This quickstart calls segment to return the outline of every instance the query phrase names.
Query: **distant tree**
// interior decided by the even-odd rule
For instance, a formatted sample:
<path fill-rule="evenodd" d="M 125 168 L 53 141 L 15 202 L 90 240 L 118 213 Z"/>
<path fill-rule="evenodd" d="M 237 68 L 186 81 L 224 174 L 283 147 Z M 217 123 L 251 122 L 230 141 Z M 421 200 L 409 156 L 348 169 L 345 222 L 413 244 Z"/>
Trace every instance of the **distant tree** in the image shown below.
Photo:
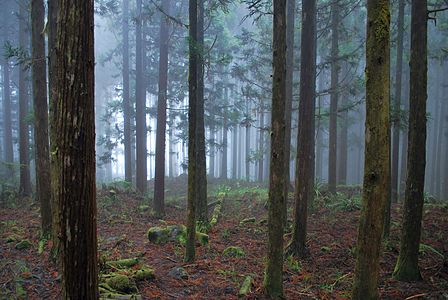
<path fill-rule="evenodd" d="M 9 60 L 4 50 L 0 51 L 0 59 L 2 71 L 2 86 L 3 96 L 2 100 L 3 120 L 3 160 L 9 165 L 5 175 L 9 178 L 13 178 L 13 170 L 12 165 L 14 161 L 13 142 L 12 133 L 11 100 L 10 64 Z M 9 39 L 10 13 L 9 14 L 10 4 L 8 3 L 2 8 L 2 21 L 4 25 L 4 29 L 2 33 L 2 45 Z"/>
<path fill-rule="evenodd" d="M 352 299 L 379 299 L 378 293 L 379 263 L 385 210 L 388 199 L 390 183 L 389 171 L 390 167 L 390 132 L 389 99 L 390 90 L 389 83 L 390 53 L 389 43 L 390 23 L 390 4 L 388 0 L 367 0 L 367 7 L 366 74 L 366 109 L 365 148 L 365 164 L 362 203 L 362 209 L 358 234 L 356 269 L 352 295 Z"/>
<path fill-rule="evenodd" d="M 30 132 L 27 118 L 29 102 L 28 95 L 28 83 L 26 78 L 28 73 L 27 65 L 22 64 L 18 64 L 19 72 L 19 149 L 20 171 L 20 184 L 19 191 L 22 196 L 28 196 L 32 194 L 31 186 L 31 182 L 29 162 L 30 161 L 29 150 Z M 29 3 L 28 0 L 22 0 L 18 2 L 19 6 L 19 46 L 23 51 L 27 51 L 28 47 L 27 34 L 26 29 L 29 18 L 29 15 L 26 9 Z"/>
<path fill-rule="evenodd" d="M 427 72 L 428 68 L 427 63 L 427 0 L 412 0 L 411 25 L 410 89 L 410 106 L 409 117 L 407 175 L 404 206 L 403 213 L 403 225 L 401 235 L 400 251 L 398 260 L 393 275 L 394 279 L 405 281 L 416 281 L 422 279 L 418 265 L 418 261 L 421 231 L 422 214 L 424 199 L 424 191 L 426 156 L 426 130 Z"/>
<path fill-rule="evenodd" d="M 308 204 L 313 202 L 314 190 L 315 135 L 315 114 L 316 56 L 316 0 L 304 0 L 302 3 L 302 22 L 301 51 L 301 71 L 299 114 L 299 125 L 297 143 L 295 190 L 294 198 L 295 202 L 294 218 L 292 239 L 288 247 L 288 252 L 298 257 L 305 257 L 307 253 L 306 248 L 307 218 Z"/>
<path fill-rule="evenodd" d="M 195 260 L 195 245 L 196 223 L 196 191 L 197 193 L 196 182 L 198 180 L 197 167 L 197 138 L 197 128 L 198 125 L 197 118 L 198 69 L 198 53 L 197 49 L 198 39 L 197 21 L 198 11 L 198 4 L 197 0 L 189 0 L 189 78 L 189 96 L 188 119 L 188 189 L 187 212 L 187 235 L 185 259 L 186 262 L 191 262 Z"/>
<path fill-rule="evenodd" d="M 56 188 L 57 192 L 56 204 L 58 208 L 60 229 L 57 236 L 60 240 L 60 259 L 62 267 L 62 299 L 98 299 L 98 274 L 97 251 L 95 158 L 94 80 L 94 26 L 93 13 L 94 5 L 93 0 L 75 0 L 67 1 L 63 0 L 58 3 L 57 53 L 55 63 L 58 67 L 55 75 L 56 81 L 54 85 L 55 92 L 53 100 L 56 107 L 53 126 L 58 129 L 56 133 L 54 143 L 56 148 L 55 159 L 58 180 Z"/>
<path fill-rule="evenodd" d="M 274 2 L 273 31 L 273 66 L 272 89 L 272 108 L 271 131 L 270 169 L 269 186 L 268 232 L 268 245 L 267 262 L 264 280 L 265 291 L 268 296 L 274 298 L 283 298 L 283 239 L 284 221 L 285 189 L 285 178 L 284 174 L 285 160 L 285 109 L 286 87 L 286 51 L 287 47 L 286 40 L 286 0 L 279 0 Z"/>
<path fill-rule="evenodd" d="M 137 6 L 135 22 L 136 22 L 136 85 L 135 89 L 136 97 L 136 185 L 138 190 L 142 193 L 146 192 L 147 186 L 147 137 L 146 114 L 146 90 L 144 80 L 143 69 L 144 61 L 142 25 L 143 21 L 142 10 L 142 0 L 137 0 Z"/>
<path fill-rule="evenodd" d="M 124 148 L 125 170 L 125 180 L 132 183 L 132 150 L 131 127 L 131 113 L 132 107 L 130 101 L 129 65 L 129 0 L 123 0 L 122 3 L 122 20 L 123 50 L 122 54 L 123 62 L 122 68 L 123 86 L 123 116 L 124 128 L 123 132 L 124 138 Z"/>
<path fill-rule="evenodd" d="M 165 213 L 164 204 L 165 174 L 166 131 L 167 99 L 168 69 L 169 34 L 169 21 L 164 13 L 169 14 L 170 12 L 170 0 L 163 1 L 160 25 L 159 72 L 159 84 L 157 108 L 157 121 L 156 144 L 155 178 L 154 185 L 154 209 L 157 216 L 163 217 Z"/>
<path fill-rule="evenodd" d="M 37 198 L 40 204 L 42 232 L 43 236 L 48 236 L 51 232 L 52 217 L 51 212 L 51 187 L 49 146 L 48 125 L 48 112 L 46 71 L 45 38 L 43 34 L 44 26 L 45 9 L 43 0 L 31 0 L 32 42 L 32 64 L 34 107 L 34 125 L 36 160 L 36 182 Z"/>
<path fill-rule="evenodd" d="M 338 108 L 339 86 L 338 88 L 339 80 L 339 72 L 340 68 L 339 61 L 339 39 L 340 17 L 340 5 L 339 1 L 332 1 L 331 8 L 331 28 L 332 32 L 331 43 L 331 71 L 330 106 L 329 142 L 329 151 L 328 174 L 328 186 L 330 193 L 334 194 L 336 192 L 337 158 L 337 128 Z"/>

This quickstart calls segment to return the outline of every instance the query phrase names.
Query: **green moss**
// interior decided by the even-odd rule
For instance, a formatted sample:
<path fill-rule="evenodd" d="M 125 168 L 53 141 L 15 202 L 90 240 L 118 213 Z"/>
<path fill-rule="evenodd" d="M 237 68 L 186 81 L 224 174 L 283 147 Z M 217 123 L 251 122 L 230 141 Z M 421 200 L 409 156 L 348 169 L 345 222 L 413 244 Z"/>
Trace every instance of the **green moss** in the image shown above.
<path fill-rule="evenodd" d="M 139 263 L 139 259 L 137 258 L 130 258 L 126 259 L 123 259 L 115 261 L 110 261 L 106 262 L 106 266 L 107 265 L 118 268 L 129 268 L 134 266 L 138 264 Z"/>
<path fill-rule="evenodd" d="M 147 234 L 148 240 L 157 244 L 161 244 L 165 243 L 169 241 L 176 241 L 182 244 L 186 244 L 186 227 L 183 225 L 171 225 L 164 227 L 152 227 L 148 230 Z M 208 235 L 200 232 L 196 232 L 196 238 L 198 242 L 202 245 L 206 245 L 208 242 Z"/>
<path fill-rule="evenodd" d="M 252 284 L 252 277 L 250 276 L 246 276 L 244 282 L 243 282 L 239 291 L 239 296 L 246 296 L 250 291 Z"/>
<path fill-rule="evenodd" d="M 232 246 L 228 246 L 223 252 L 223 256 L 239 258 L 237 257 L 244 257 L 245 255 L 245 254 L 244 250 L 240 247 Z"/>
<path fill-rule="evenodd" d="M 256 218 L 254 217 L 250 217 L 252 218 L 248 218 L 241 220 L 243 221 L 240 221 L 239 225 L 241 226 L 247 224 L 252 224 L 256 222 Z"/>
<path fill-rule="evenodd" d="M 126 294 L 137 293 L 137 288 L 134 281 L 132 280 L 127 276 L 119 274 L 117 274 L 107 279 L 105 283 L 111 288 L 116 291 L 126 293 Z"/>
<path fill-rule="evenodd" d="M 141 212 L 145 212 L 149 211 L 150 208 L 149 205 L 141 205 L 138 207 L 138 211 Z"/>
<path fill-rule="evenodd" d="M 146 267 L 141 267 L 140 269 L 135 271 L 133 275 L 133 278 L 138 281 L 150 280 L 155 278 L 154 271 L 153 269 Z"/>
<path fill-rule="evenodd" d="M 196 239 L 201 245 L 205 245 L 208 244 L 209 240 L 209 236 L 206 234 L 200 232 L 196 232 Z"/>
<path fill-rule="evenodd" d="M 30 241 L 26 239 L 24 240 L 23 240 L 19 242 L 15 245 L 15 248 L 19 250 L 22 250 L 30 248 L 32 245 Z"/>

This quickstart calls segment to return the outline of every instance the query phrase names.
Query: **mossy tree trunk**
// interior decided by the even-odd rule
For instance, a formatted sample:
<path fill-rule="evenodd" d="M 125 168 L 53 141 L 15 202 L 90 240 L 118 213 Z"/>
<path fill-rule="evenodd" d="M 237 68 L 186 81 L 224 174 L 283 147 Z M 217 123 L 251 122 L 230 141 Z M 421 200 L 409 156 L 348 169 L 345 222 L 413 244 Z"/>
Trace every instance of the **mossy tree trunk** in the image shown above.
<path fill-rule="evenodd" d="M 55 107 L 54 127 L 58 129 L 55 136 L 57 181 L 57 200 L 60 229 L 57 235 L 60 239 L 62 271 L 62 299 L 98 299 L 97 233 L 96 220 L 95 141 L 94 94 L 94 23 L 93 19 L 94 9 L 93 0 L 63 0 L 58 2 L 58 24 L 56 40 L 56 63 L 57 67 L 54 99 Z"/>
<path fill-rule="evenodd" d="M 421 280 L 421 276 L 418 265 L 418 258 L 421 233 L 422 212 L 424 199 L 424 185 L 426 158 L 426 126 L 427 122 L 426 115 L 427 85 L 427 0 L 412 0 L 411 27 L 410 88 L 410 108 L 409 117 L 407 175 L 404 206 L 403 211 L 403 223 L 401 236 L 400 251 L 399 257 L 394 272 L 393 277 L 398 280 L 407 281 L 412 281 Z"/>
<path fill-rule="evenodd" d="M 154 211 L 158 217 L 163 217 L 165 214 L 164 200 L 165 184 L 165 164 L 166 142 L 167 101 L 168 69 L 169 36 L 169 21 L 164 13 L 160 13 L 160 28 L 159 67 L 158 99 L 157 106 L 157 120 L 156 143 L 155 173 L 154 190 Z M 169 15 L 170 7 L 170 0 L 163 1 L 162 10 Z"/>
<path fill-rule="evenodd" d="M 44 26 L 45 9 L 43 0 L 32 0 L 31 4 L 32 36 L 32 52 L 33 62 L 32 67 L 34 106 L 35 119 L 34 122 L 35 126 L 34 135 L 35 133 L 36 169 L 36 181 L 37 199 L 40 203 L 42 235 L 48 237 L 51 233 L 52 226 L 51 203 L 51 188 L 49 147 L 48 124 L 48 111 L 47 94 L 46 71 L 45 38 L 43 34 Z"/>
<path fill-rule="evenodd" d="M 197 127 L 198 123 L 196 113 L 197 115 L 198 71 L 198 56 L 197 45 L 198 41 L 197 22 L 197 7 L 198 9 L 197 0 L 189 0 L 189 86 L 188 133 L 188 189 L 187 212 L 187 235 L 185 261 L 187 262 L 191 262 L 195 260 L 195 244 L 196 222 L 196 206 L 197 198 L 196 182 L 198 178 L 197 173 L 197 152 Z"/>
<path fill-rule="evenodd" d="M 273 33 L 273 74 L 272 97 L 271 140 L 270 163 L 269 192 L 268 233 L 268 246 L 267 263 L 264 281 L 265 292 L 270 297 L 275 298 L 279 298 L 283 297 L 283 246 L 284 214 L 285 196 L 284 191 L 286 182 L 284 173 L 285 159 L 284 153 L 285 143 L 285 109 L 286 85 L 286 0 L 279 0 L 274 2 Z"/>
<path fill-rule="evenodd" d="M 307 252 L 306 245 L 307 223 L 307 218 L 308 204 L 313 202 L 314 190 L 315 132 L 315 113 L 314 115 L 315 107 L 316 63 L 316 0 L 304 0 L 302 3 L 302 14 L 301 61 L 302 61 L 300 73 L 301 79 L 300 85 L 299 122 L 297 142 L 295 189 L 294 199 L 295 201 L 295 209 L 292 239 L 288 247 L 288 253 L 292 254 L 297 257 L 305 257 Z"/>
<path fill-rule="evenodd" d="M 365 163 L 362 202 L 362 208 L 358 233 L 357 254 L 354 283 L 352 299 L 379 299 L 379 294 L 377 289 L 379 273 L 379 262 L 385 210 L 386 204 L 388 200 L 390 181 L 389 171 L 390 167 L 390 125 L 389 108 L 390 84 L 389 80 L 390 56 L 389 40 L 390 28 L 390 15 L 389 0 L 367 0 L 366 79 L 366 117 L 365 140 Z"/>

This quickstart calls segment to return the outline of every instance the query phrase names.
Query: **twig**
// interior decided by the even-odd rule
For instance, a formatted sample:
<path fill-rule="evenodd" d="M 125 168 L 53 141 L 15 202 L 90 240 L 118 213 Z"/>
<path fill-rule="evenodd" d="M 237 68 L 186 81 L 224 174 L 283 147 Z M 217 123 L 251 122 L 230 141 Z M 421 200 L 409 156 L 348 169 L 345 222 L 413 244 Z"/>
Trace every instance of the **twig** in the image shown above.
<path fill-rule="evenodd" d="M 415 295 L 405 298 L 405 300 L 408 300 L 420 297 L 426 296 L 428 294 L 424 293 L 419 294 Z"/>

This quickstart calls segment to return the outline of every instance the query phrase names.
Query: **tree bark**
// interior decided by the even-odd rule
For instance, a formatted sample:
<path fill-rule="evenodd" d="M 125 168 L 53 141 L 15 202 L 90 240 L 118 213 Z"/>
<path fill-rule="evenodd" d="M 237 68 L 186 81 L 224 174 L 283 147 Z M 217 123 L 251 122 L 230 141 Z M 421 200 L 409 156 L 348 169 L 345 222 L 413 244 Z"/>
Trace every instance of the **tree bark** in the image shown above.
<path fill-rule="evenodd" d="M 124 148 L 125 170 L 125 180 L 128 182 L 132 182 L 132 154 L 131 131 L 131 115 L 132 107 L 130 101 L 130 93 L 129 70 L 129 0 L 123 0 L 123 15 L 122 19 L 123 25 L 122 24 L 123 36 L 123 56 L 122 54 L 123 62 L 122 76 L 123 78 L 123 105 L 124 139 Z"/>
<path fill-rule="evenodd" d="M 196 181 L 198 180 L 197 167 L 197 159 L 198 157 L 196 153 L 198 144 L 197 143 L 197 128 L 198 124 L 197 120 L 198 82 L 198 62 L 199 62 L 197 45 L 198 41 L 197 21 L 198 11 L 198 4 L 197 0 L 189 0 L 189 100 L 188 119 L 189 125 L 188 132 L 188 189 L 187 212 L 187 235 L 185 261 L 187 262 L 191 262 L 195 260 L 195 244 L 196 222 L 196 212 L 197 196 Z"/>
<path fill-rule="evenodd" d="M 269 192 L 268 233 L 268 245 L 267 262 L 264 280 L 265 293 L 272 298 L 283 298 L 283 246 L 284 214 L 285 196 L 284 192 L 286 183 L 284 174 L 285 158 L 285 109 L 286 87 L 286 51 L 287 47 L 286 40 L 286 0 L 279 0 L 274 2 L 273 33 L 273 69 L 272 102 L 271 137 Z"/>
<path fill-rule="evenodd" d="M 32 39 L 32 53 L 33 63 L 32 67 L 33 83 L 34 109 L 35 117 L 34 126 L 35 142 L 36 192 L 37 199 L 40 204 L 41 218 L 42 236 L 50 236 L 52 227 L 51 201 L 51 189 L 50 166 L 49 147 L 48 124 L 48 111 L 47 94 L 46 71 L 45 39 L 43 35 L 45 11 L 43 0 L 31 0 Z"/>
<path fill-rule="evenodd" d="M 260 183 L 263 182 L 263 177 L 264 165 L 263 167 L 264 159 L 264 150 L 265 146 L 264 137 L 264 110 L 264 106 L 263 101 L 260 106 L 260 114 L 259 112 L 260 118 L 259 122 L 260 120 L 259 145 L 259 154 L 258 175 L 258 180 Z"/>
<path fill-rule="evenodd" d="M 390 178 L 390 125 L 389 110 L 390 84 L 389 79 L 390 57 L 389 39 L 390 29 L 390 15 L 389 0 L 367 0 L 367 9 L 366 74 L 366 117 L 365 140 L 365 162 L 362 205 L 362 209 L 358 233 L 357 254 L 352 299 L 379 299 L 379 294 L 377 289 L 379 273 L 379 262 L 386 204 L 389 196 Z"/>
<path fill-rule="evenodd" d="M 411 27 L 411 48 L 410 67 L 411 71 L 410 80 L 410 102 L 409 121 L 408 144 L 407 175 L 403 216 L 403 224 L 401 236 L 400 251 L 399 257 L 393 275 L 395 279 L 403 281 L 413 281 L 422 279 L 418 266 L 418 257 L 421 232 L 422 212 L 424 199 L 424 186 L 426 155 L 426 127 L 427 75 L 427 0 L 412 0 Z"/>
<path fill-rule="evenodd" d="M 98 299 L 97 235 L 96 219 L 95 144 L 94 94 L 94 43 L 93 0 L 63 0 L 58 2 L 57 54 L 56 61 L 57 68 L 54 99 L 55 105 L 54 128 L 58 128 L 54 141 L 56 148 L 55 158 L 57 169 L 57 201 L 60 229 L 58 235 L 61 245 L 62 281 L 62 299 Z"/>
<path fill-rule="evenodd" d="M 154 208 L 155 214 L 159 217 L 163 217 L 165 214 L 164 202 L 165 178 L 166 128 L 167 93 L 168 75 L 168 62 L 169 40 L 169 25 L 167 17 L 161 12 L 160 31 L 159 76 L 158 92 L 157 115 L 156 147 L 155 170 L 154 193 Z M 162 10 L 169 15 L 170 5 L 170 0 L 163 1 Z"/>
<path fill-rule="evenodd" d="M 292 239 L 288 247 L 288 253 L 301 258 L 307 255 L 306 241 L 307 229 L 308 204 L 313 202 L 314 190 L 315 135 L 315 112 L 316 58 L 316 0 L 305 0 L 302 4 L 302 14 L 301 61 L 302 61 L 300 73 L 301 78 L 300 85 L 299 121 L 297 143 L 295 190 L 294 198 L 295 202 L 294 218 Z"/>

